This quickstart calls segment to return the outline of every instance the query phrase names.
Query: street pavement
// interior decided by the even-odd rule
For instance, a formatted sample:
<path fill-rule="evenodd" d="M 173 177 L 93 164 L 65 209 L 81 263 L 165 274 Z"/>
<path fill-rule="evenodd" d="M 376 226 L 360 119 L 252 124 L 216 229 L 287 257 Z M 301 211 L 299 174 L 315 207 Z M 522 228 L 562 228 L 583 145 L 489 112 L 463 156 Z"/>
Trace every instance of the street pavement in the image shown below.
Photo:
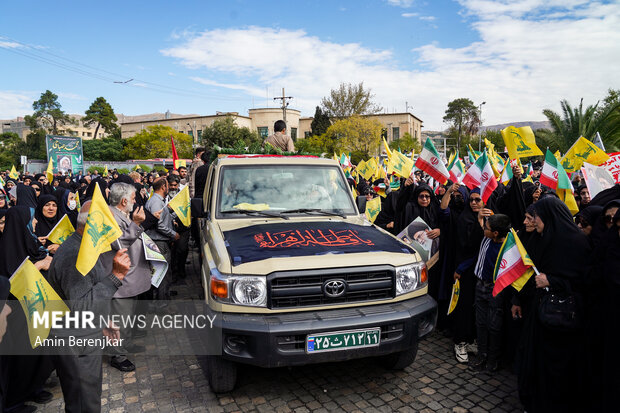
<path fill-rule="evenodd" d="M 239 370 L 237 388 L 229 394 L 216 395 L 210 390 L 206 376 L 206 361 L 204 356 L 153 356 L 137 355 L 129 356 L 136 366 L 135 372 L 123 373 L 109 366 L 109 362 L 104 358 L 103 371 L 102 411 L 111 413 L 130 412 L 279 412 L 330 412 L 334 411 L 357 412 L 377 411 L 382 412 L 523 412 L 522 407 L 518 399 L 516 377 L 507 367 L 494 374 L 470 372 L 466 365 L 457 363 L 454 357 L 452 340 L 434 332 L 429 338 L 421 342 L 415 362 L 403 371 L 391 371 L 381 367 L 377 360 L 367 359 L 290 368 L 264 369 L 244 366 Z M 178 292 L 178 299 L 199 299 L 202 291 L 200 286 L 197 255 L 192 250 L 187 268 L 188 278 L 172 288 Z M 36 405 L 42 412 L 65 412 L 62 391 L 54 374 L 45 388 L 54 394 L 54 400 L 44 405 Z M 145 345 L 147 337 L 136 342 Z"/>

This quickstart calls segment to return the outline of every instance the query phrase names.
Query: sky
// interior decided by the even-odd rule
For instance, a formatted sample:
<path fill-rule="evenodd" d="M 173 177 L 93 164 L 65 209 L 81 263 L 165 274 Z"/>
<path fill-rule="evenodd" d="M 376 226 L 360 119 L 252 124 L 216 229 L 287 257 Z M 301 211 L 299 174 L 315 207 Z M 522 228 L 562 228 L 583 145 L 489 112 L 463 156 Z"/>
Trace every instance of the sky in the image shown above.
<path fill-rule="evenodd" d="M 293 98 L 288 107 L 300 110 L 303 116 L 312 116 L 321 99 L 342 83 L 364 83 L 385 112 L 410 112 L 424 121 L 424 130 L 444 130 L 443 118 L 448 102 L 457 98 L 468 98 L 481 107 L 484 125 L 545 120 L 542 109 L 559 110 L 562 98 L 576 106 L 582 97 L 585 104 L 594 104 L 605 97 L 608 88 L 620 89 L 620 0 L 608 1 L 571 0 L 343 0 L 256 1 L 250 0 L 165 2 L 157 0 L 89 2 L 20 0 L 3 2 L 0 17 L 0 119 L 10 119 L 32 113 L 32 103 L 47 89 L 58 95 L 63 111 L 82 114 L 97 97 L 104 96 L 118 114 L 135 115 L 169 110 L 174 113 L 209 115 L 219 111 L 246 113 L 250 108 L 279 106 L 273 99 L 284 91 Z"/>

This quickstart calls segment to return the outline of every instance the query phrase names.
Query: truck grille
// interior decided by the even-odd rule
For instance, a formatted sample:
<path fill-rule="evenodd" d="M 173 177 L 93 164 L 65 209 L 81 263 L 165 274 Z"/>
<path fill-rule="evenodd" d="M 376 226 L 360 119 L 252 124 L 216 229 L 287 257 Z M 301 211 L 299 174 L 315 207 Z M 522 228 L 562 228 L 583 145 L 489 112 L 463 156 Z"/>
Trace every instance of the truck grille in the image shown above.
<path fill-rule="evenodd" d="M 276 309 L 328 305 L 352 303 L 389 299 L 395 297 L 394 284 L 394 269 L 389 266 L 379 266 L 370 268 L 342 270 L 321 270 L 322 273 L 301 271 L 297 272 L 276 273 L 268 276 L 269 300 L 269 308 Z M 331 280 L 342 280 L 347 284 L 344 294 L 338 297 L 329 297 L 324 290 L 324 284 Z"/>

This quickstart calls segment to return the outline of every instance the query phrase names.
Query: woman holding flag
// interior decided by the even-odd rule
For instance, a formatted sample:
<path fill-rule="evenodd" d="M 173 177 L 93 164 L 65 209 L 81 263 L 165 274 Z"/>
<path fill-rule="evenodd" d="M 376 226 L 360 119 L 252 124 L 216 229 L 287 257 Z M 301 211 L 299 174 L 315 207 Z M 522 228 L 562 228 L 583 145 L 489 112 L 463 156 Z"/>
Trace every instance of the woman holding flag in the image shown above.
<path fill-rule="evenodd" d="M 51 254 L 55 253 L 59 245 L 47 240 L 47 236 L 56 225 L 62 216 L 60 213 L 58 206 L 58 201 L 54 195 L 41 195 L 38 200 L 38 204 L 35 213 L 34 217 L 36 221 L 35 229 L 34 233 L 42 244 L 46 247 Z"/>
<path fill-rule="evenodd" d="M 563 297 L 571 296 L 580 297 L 583 289 L 583 284 L 590 265 L 589 259 L 591 250 L 587 238 L 573 221 L 572 215 L 567 206 L 556 197 L 546 197 L 534 204 L 535 214 L 534 220 L 537 234 L 529 244 L 529 254 L 538 271 L 534 280 L 536 289 L 532 312 L 528 312 L 525 322 L 521 344 L 522 350 L 518 367 L 520 398 L 528 412 L 563 412 L 584 411 L 580 398 L 583 367 L 580 362 L 583 358 L 583 343 L 582 334 L 579 329 L 562 329 L 551 327 L 545 320 L 545 311 L 541 307 L 546 295 L 552 294 Z"/>

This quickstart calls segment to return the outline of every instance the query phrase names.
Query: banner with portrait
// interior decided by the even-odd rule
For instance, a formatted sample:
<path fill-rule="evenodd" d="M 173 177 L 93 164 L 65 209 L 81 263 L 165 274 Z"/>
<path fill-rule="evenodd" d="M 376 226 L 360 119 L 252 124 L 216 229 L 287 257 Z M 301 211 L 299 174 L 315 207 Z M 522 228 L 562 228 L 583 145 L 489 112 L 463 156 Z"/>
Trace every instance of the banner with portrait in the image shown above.
<path fill-rule="evenodd" d="M 54 173 L 64 173 L 71 171 L 72 173 L 83 172 L 83 156 L 82 139 L 79 137 L 70 137 L 54 135 L 46 135 L 47 161 L 52 160 Z"/>

